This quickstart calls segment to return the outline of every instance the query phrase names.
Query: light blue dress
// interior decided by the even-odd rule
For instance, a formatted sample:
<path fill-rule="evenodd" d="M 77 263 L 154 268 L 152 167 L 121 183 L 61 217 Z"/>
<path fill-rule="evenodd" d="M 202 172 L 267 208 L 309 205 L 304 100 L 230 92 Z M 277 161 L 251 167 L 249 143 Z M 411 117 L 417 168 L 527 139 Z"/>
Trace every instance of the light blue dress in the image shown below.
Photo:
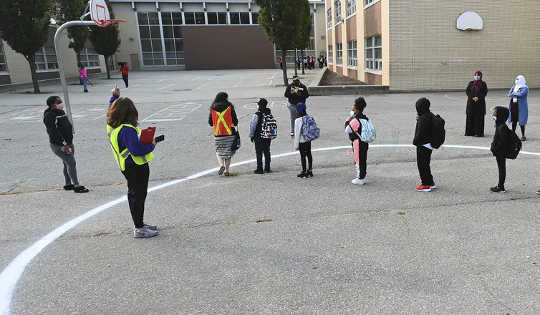
<path fill-rule="evenodd" d="M 522 87 L 516 92 L 514 92 L 514 85 L 510 90 L 508 95 L 511 100 L 514 96 L 518 98 L 519 118 L 519 126 L 525 126 L 528 121 L 528 104 L 527 97 L 529 90 L 527 86 Z M 510 112 L 509 118 L 508 122 L 512 122 L 512 111 L 511 107 L 512 99 L 508 107 Z"/>

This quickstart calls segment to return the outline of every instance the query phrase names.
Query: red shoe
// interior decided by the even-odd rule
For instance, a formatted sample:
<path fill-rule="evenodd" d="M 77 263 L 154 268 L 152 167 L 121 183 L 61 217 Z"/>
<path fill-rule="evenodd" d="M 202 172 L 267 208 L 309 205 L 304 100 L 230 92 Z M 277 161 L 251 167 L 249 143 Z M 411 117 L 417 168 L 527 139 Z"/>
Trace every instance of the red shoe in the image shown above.
<path fill-rule="evenodd" d="M 416 191 L 421 192 L 431 192 L 432 190 L 433 189 L 429 186 L 425 185 L 420 185 L 416 187 Z"/>

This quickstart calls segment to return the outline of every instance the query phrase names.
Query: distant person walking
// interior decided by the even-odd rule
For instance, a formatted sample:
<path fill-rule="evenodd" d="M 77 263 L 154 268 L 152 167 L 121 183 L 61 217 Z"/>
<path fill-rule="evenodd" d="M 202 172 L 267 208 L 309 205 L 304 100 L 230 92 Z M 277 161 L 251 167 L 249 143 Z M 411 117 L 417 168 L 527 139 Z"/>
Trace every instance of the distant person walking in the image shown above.
<path fill-rule="evenodd" d="M 526 84 L 526 80 L 523 75 L 519 75 L 516 79 L 514 85 L 510 90 L 508 95 L 510 99 L 509 109 L 510 113 L 510 121 L 512 124 L 512 131 L 516 132 L 515 131 L 518 123 L 519 123 L 521 131 L 522 136 L 521 140 L 526 142 L 525 129 L 526 125 L 528 121 L 528 102 L 527 98 L 529 90 Z"/>
<path fill-rule="evenodd" d="M 305 103 L 306 99 L 310 96 L 307 87 L 303 84 L 302 84 L 297 76 L 294 76 L 291 84 L 287 86 L 284 96 L 288 98 L 289 103 L 288 108 L 290 112 L 290 135 L 294 137 L 295 122 L 297 115 L 297 111 L 296 107 L 298 103 Z"/>
<path fill-rule="evenodd" d="M 300 154 L 302 168 L 302 172 L 296 176 L 300 178 L 304 178 L 313 177 L 312 167 L 313 165 L 313 161 L 311 149 L 311 141 L 305 131 L 308 128 L 304 128 L 304 124 L 307 124 L 307 119 L 311 117 L 309 117 L 306 112 L 306 107 L 304 103 L 299 103 L 297 111 L 297 118 L 295 122 L 294 144 L 295 150 L 298 150 Z"/>
<path fill-rule="evenodd" d="M 250 127 L 250 136 L 251 142 L 255 144 L 257 167 L 254 173 L 259 174 L 270 173 L 271 171 L 270 165 L 271 161 L 270 147 L 272 138 L 272 135 L 268 134 L 268 130 L 263 128 L 271 126 L 264 126 L 265 122 L 268 124 L 270 119 L 275 124 L 271 111 L 267 106 L 268 103 L 266 99 L 262 98 L 258 102 L 258 111 L 253 116 Z M 265 162 L 264 167 L 262 162 L 263 154 Z"/>
<path fill-rule="evenodd" d="M 487 84 L 482 79 L 482 71 L 476 71 L 474 75 L 474 80 L 470 81 L 466 89 L 466 93 L 468 97 L 466 111 L 466 121 L 465 136 L 484 137 L 484 125 L 486 110 L 486 96 L 488 92 Z"/>
<path fill-rule="evenodd" d="M 51 96 L 46 100 L 47 108 L 44 112 L 43 120 L 49 137 L 50 146 L 54 154 L 62 160 L 63 164 L 63 173 L 65 180 L 64 190 L 72 190 L 76 193 L 85 193 L 89 191 L 88 189 L 80 185 L 78 179 L 76 167 L 76 162 L 74 157 L 75 151 L 73 143 L 73 127 L 64 111 L 64 105 L 61 98 L 58 96 Z"/>
<path fill-rule="evenodd" d="M 147 194 L 149 175 L 149 167 L 148 163 L 154 158 L 155 141 L 151 144 L 144 144 L 140 142 L 141 129 L 138 128 L 138 112 L 134 104 L 129 98 L 121 97 L 115 101 L 109 109 L 107 115 L 107 132 L 111 148 L 115 159 L 122 172 L 127 181 L 128 191 L 127 197 L 132 218 L 134 225 L 134 238 L 149 238 L 158 235 L 157 227 L 144 223 L 145 202 Z"/>
<path fill-rule="evenodd" d="M 218 173 L 218 175 L 230 176 L 229 169 L 232 157 L 235 153 L 237 149 L 237 141 L 238 137 L 236 127 L 238 124 L 238 119 L 233 105 L 228 100 L 228 94 L 224 92 L 220 92 L 216 96 L 214 101 L 211 106 L 208 121 L 209 125 L 213 127 L 217 159 L 220 166 Z"/>
<path fill-rule="evenodd" d="M 125 84 L 125 87 L 128 88 L 128 81 L 129 67 L 127 63 L 126 62 L 122 62 L 121 65 L 120 70 L 122 74 L 122 78 Z"/>
<path fill-rule="evenodd" d="M 86 67 L 82 64 L 80 64 L 79 67 L 79 77 L 82 83 L 83 87 L 83 92 L 87 93 L 88 91 L 88 75 Z"/>

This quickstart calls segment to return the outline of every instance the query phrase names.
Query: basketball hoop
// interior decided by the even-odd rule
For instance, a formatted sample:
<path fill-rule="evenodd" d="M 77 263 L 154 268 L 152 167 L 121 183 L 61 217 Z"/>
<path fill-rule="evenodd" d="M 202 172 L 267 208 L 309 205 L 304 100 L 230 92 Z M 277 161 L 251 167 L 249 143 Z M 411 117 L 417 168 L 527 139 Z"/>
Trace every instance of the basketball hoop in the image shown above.
<path fill-rule="evenodd" d="M 95 22 L 97 26 L 102 27 L 107 27 L 114 23 L 125 22 L 127 21 L 123 19 L 111 19 L 109 11 L 105 0 L 89 0 L 89 10 L 91 19 Z"/>

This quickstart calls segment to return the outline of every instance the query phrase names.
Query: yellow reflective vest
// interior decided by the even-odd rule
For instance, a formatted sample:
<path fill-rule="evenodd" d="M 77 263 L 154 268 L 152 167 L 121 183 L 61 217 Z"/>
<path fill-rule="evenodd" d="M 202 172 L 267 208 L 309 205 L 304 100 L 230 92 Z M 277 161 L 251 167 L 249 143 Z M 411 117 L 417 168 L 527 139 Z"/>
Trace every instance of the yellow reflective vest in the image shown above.
<path fill-rule="evenodd" d="M 111 126 L 107 125 L 107 134 L 108 134 L 113 155 L 121 170 L 124 171 L 125 169 L 125 161 L 130 155 L 132 159 L 137 165 L 142 165 L 147 163 L 152 160 L 154 156 L 153 151 L 143 156 L 137 156 L 133 155 L 129 152 L 128 148 L 126 148 L 120 152 L 120 148 L 118 142 L 118 135 L 122 127 L 129 127 L 135 129 L 138 135 L 142 134 L 141 133 L 141 129 L 137 128 L 130 124 L 122 124 L 116 128 L 112 128 Z"/>

